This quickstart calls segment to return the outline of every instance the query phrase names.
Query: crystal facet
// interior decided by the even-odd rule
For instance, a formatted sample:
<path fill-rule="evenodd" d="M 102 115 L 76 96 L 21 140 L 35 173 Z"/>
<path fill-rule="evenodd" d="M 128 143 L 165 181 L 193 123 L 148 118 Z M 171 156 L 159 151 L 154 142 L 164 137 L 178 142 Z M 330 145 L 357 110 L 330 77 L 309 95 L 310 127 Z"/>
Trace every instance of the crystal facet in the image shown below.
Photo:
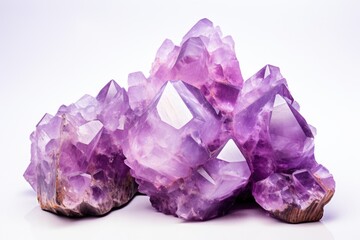
<path fill-rule="evenodd" d="M 38 194 L 38 199 L 42 208 L 53 212 L 71 216 L 102 215 L 108 212 L 113 208 L 118 207 L 128 202 L 137 191 L 135 183 L 129 172 L 129 168 L 124 164 L 125 157 L 122 151 L 122 143 L 126 134 L 124 129 L 131 117 L 131 111 L 129 107 L 127 93 L 112 80 L 102 89 L 96 98 L 86 95 L 75 103 L 68 106 L 62 106 L 54 117 L 47 113 L 40 122 L 31 136 L 32 146 L 32 155 L 31 162 L 24 175 L 26 179 Z"/>

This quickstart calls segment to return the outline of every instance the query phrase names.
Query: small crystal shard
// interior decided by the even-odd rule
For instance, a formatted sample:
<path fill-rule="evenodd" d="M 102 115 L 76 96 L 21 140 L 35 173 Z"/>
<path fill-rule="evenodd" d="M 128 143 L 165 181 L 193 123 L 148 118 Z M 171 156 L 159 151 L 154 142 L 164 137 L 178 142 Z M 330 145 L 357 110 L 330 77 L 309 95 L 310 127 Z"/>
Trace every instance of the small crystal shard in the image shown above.
<path fill-rule="evenodd" d="M 118 207 L 128 202 L 137 191 L 135 183 L 129 172 L 129 168 L 124 164 L 125 157 L 122 151 L 122 145 L 126 132 L 124 128 L 131 117 L 131 113 L 126 92 L 116 82 L 111 81 L 102 89 L 96 98 L 86 95 L 77 102 L 68 106 L 62 106 L 54 117 L 47 113 L 40 122 L 31 136 L 32 146 L 32 155 L 31 162 L 24 175 L 26 179 L 38 194 L 38 198 L 41 208 L 52 212 L 70 216 L 102 215 L 108 212 L 113 208 Z"/>

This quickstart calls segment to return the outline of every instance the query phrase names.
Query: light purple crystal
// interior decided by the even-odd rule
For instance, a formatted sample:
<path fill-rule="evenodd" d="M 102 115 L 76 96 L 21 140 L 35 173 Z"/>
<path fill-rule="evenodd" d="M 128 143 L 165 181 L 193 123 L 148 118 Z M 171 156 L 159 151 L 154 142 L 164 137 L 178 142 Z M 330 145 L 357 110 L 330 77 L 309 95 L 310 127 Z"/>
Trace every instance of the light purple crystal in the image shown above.
<path fill-rule="evenodd" d="M 205 220 L 225 214 L 237 199 L 243 199 L 250 191 L 258 204 L 275 217 L 291 223 L 317 221 L 323 216 L 323 206 L 329 202 L 335 192 L 335 182 L 328 170 L 316 162 L 314 154 L 314 142 L 315 130 L 299 112 L 299 106 L 290 93 L 286 81 L 280 73 L 279 68 L 267 65 L 244 83 L 235 53 L 233 40 L 230 36 L 222 37 L 221 30 L 206 19 L 202 19 L 185 35 L 179 47 L 169 40 L 164 41 L 157 53 L 149 77 L 140 72 L 129 74 L 128 83 L 128 94 L 113 81 L 104 87 L 96 98 L 86 95 L 73 105 L 61 107 L 55 116 L 45 115 L 31 136 L 32 146 L 31 162 L 24 175 L 27 180 L 37 192 L 41 207 L 46 210 L 71 216 L 100 215 L 126 203 L 137 191 L 136 185 L 128 169 L 139 185 L 139 191 L 148 195 L 153 206 L 159 211 L 189 220 Z"/>
<path fill-rule="evenodd" d="M 245 83 L 235 108 L 234 119 L 234 132 L 237 140 L 248 162 L 252 172 L 253 189 L 252 193 L 255 199 L 263 208 L 284 221 L 293 222 L 317 221 L 323 216 L 323 207 L 331 198 L 335 189 L 335 183 L 330 173 L 315 161 L 314 152 L 314 139 L 315 129 L 306 122 L 299 112 L 299 106 L 290 94 L 287 87 L 286 81 L 281 75 L 278 67 L 267 65 L 248 80 Z"/>
<path fill-rule="evenodd" d="M 251 189 L 255 200 L 265 209 L 280 219 L 290 222 L 315 221 L 321 218 L 324 205 L 330 200 L 335 188 L 333 178 L 325 168 L 316 163 L 314 155 L 314 130 L 299 113 L 299 105 L 295 102 L 288 89 L 286 81 L 281 75 L 278 68 L 268 65 L 261 70 L 243 84 L 231 37 L 222 38 L 219 28 L 214 28 L 210 20 L 202 19 L 185 36 L 180 46 L 176 46 L 169 40 L 165 40 L 157 53 L 156 58 L 148 78 L 139 72 L 129 75 L 129 103 L 137 116 L 129 131 L 128 142 L 123 146 L 131 172 L 139 184 L 139 190 L 149 195 L 153 206 L 160 211 L 187 219 L 204 220 L 223 214 L 225 206 L 235 198 L 246 194 L 245 189 Z M 223 155 L 232 159 L 237 164 L 227 162 Z M 228 152 L 229 144 L 233 146 L 230 154 L 223 152 Z M 177 100 L 170 97 L 178 95 Z M 250 179 L 248 169 L 251 173 Z"/>
<path fill-rule="evenodd" d="M 311 169 L 305 169 L 297 170 L 291 173 L 274 173 L 262 180 L 255 183 L 253 189 L 253 194 L 259 205 L 276 217 L 282 220 L 293 223 L 315 221 L 317 221 L 321 219 L 323 215 L 323 208 L 330 200 L 334 193 L 335 187 L 335 183 L 331 174 L 321 165 L 316 165 Z"/>
<path fill-rule="evenodd" d="M 158 51 L 151 70 L 150 76 L 146 79 L 142 73 L 133 73 L 129 75 L 129 92 L 130 104 L 136 113 L 140 113 L 144 111 L 146 106 L 158 92 L 165 82 L 173 80 L 180 80 L 192 85 L 199 89 L 205 97 L 212 105 L 216 111 L 220 111 L 226 115 L 232 111 L 238 95 L 243 83 L 238 61 L 235 54 L 234 43 L 230 36 L 222 37 L 219 27 L 214 27 L 212 23 L 207 19 L 201 19 L 184 37 L 180 46 L 176 46 L 169 40 L 165 40 Z"/>
<path fill-rule="evenodd" d="M 40 206 L 45 210 L 70 216 L 102 215 L 108 212 L 113 208 L 118 207 L 128 202 L 136 192 L 136 185 L 129 172 L 129 168 L 124 164 L 124 156 L 122 150 L 122 143 L 126 134 L 128 122 L 132 115 L 128 102 L 127 93 L 114 81 L 110 81 L 99 93 L 96 98 L 86 95 L 75 103 L 68 106 L 61 106 L 55 116 L 46 114 L 38 124 L 35 131 L 31 135 L 31 163 L 23 175 L 37 193 Z"/>
<path fill-rule="evenodd" d="M 131 172 L 139 185 L 139 191 L 148 195 L 153 206 L 160 211 L 168 214 L 172 214 L 187 220 L 204 220 L 224 214 L 230 207 L 239 193 L 243 190 L 247 183 L 250 173 L 246 160 L 234 142 L 230 133 L 224 130 L 224 124 L 219 116 L 197 88 L 181 81 L 170 81 L 165 84 L 153 100 L 145 113 L 135 120 L 129 131 L 127 144 L 124 144 L 124 152 L 127 157 L 126 164 L 131 168 Z"/>

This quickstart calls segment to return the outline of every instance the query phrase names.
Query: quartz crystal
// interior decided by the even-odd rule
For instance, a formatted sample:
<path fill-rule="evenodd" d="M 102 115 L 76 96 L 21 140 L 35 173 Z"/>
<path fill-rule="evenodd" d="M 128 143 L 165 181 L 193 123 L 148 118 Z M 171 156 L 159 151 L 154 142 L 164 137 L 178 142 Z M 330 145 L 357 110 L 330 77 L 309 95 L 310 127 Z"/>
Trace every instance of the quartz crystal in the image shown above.
<path fill-rule="evenodd" d="M 316 162 L 314 155 L 314 142 L 315 128 L 309 125 L 299 112 L 299 105 L 295 102 L 288 89 L 286 81 L 280 73 L 279 68 L 267 65 L 248 80 L 246 80 L 234 112 L 234 134 L 249 164 L 252 174 L 253 189 L 252 193 L 259 205 L 276 217 L 287 222 L 303 222 L 320 220 L 323 214 L 323 207 L 331 198 L 334 193 L 335 185 L 333 178 L 326 168 Z"/>
<path fill-rule="evenodd" d="M 151 103 L 146 112 L 136 119 L 129 130 L 128 141 L 124 146 L 124 152 L 127 157 L 126 163 L 131 169 L 132 175 L 136 178 L 139 185 L 139 191 L 148 195 L 153 206 L 160 211 L 168 214 L 172 214 L 187 220 L 204 220 L 224 214 L 232 204 L 239 193 L 244 189 L 250 176 L 250 171 L 245 159 L 229 132 L 224 131 L 224 125 L 219 115 L 204 97 L 200 90 L 182 81 L 170 81 L 165 83 Z"/>
<path fill-rule="evenodd" d="M 142 73 L 138 72 L 130 74 L 128 80 L 130 104 L 136 113 L 140 114 L 156 95 L 165 82 L 172 80 L 180 80 L 198 88 L 205 97 L 211 104 L 216 111 L 220 111 L 225 115 L 232 112 L 235 103 L 243 82 L 238 61 L 235 54 L 233 39 L 229 36 L 223 37 L 219 28 L 214 26 L 208 19 L 202 19 L 184 36 L 180 46 L 176 46 L 171 40 L 165 40 L 157 52 L 149 77 L 146 79 Z"/>
<path fill-rule="evenodd" d="M 140 72 L 130 74 L 128 82 L 130 106 L 138 116 L 129 130 L 128 143 L 124 145 L 124 152 L 127 157 L 126 164 L 132 169 L 131 173 L 136 179 L 139 185 L 139 191 L 148 195 L 153 206 L 160 211 L 189 220 L 203 220 L 215 217 L 223 214 L 229 209 L 237 195 L 244 189 L 250 176 L 249 168 L 244 157 L 234 141 L 229 120 L 243 82 L 238 62 L 235 55 L 233 39 L 229 36 L 223 37 L 218 27 L 214 27 L 208 19 L 201 19 L 184 37 L 179 47 L 166 39 L 158 51 L 148 79 Z"/>
<path fill-rule="evenodd" d="M 290 222 L 316 221 L 322 217 L 323 207 L 332 197 L 335 187 L 334 180 L 329 172 L 315 161 L 314 152 L 314 142 L 315 128 L 309 125 L 299 112 L 299 106 L 290 93 L 286 81 L 280 73 L 279 68 L 267 65 L 244 83 L 242 78 L 231 37 L 221 37 L 220 29 L 216 27 L 207 18 L 198 22 L 184 37 L 179 47 L 166 39 L 158 51 L 148 78 L 139 72 L 129 74 L 129 103 L 137 116 L 130 128 L 127 142 L 124 146 L 124 151 L 127 158 L 126 162 L 139 185 L 139 191 L 148 195 L 153 206 L 160 211 L 189 220 L 204 220 L 223 214 L 236 197 L 244 197 L 247 192 L 243 189 L 250 189 L 258 204 L 277 218 Z"/>
<path fill-rule="evenodd" d="M 31 163 L 23 175 L 37 193 L 39 202 L 42 209 L 61 214 L 71 216 L 102 215 L 108 212 L 113 208 L 119 207 L 126 203 L 133 197 L 137 190 L 137 186 L 130 174 L 129 169 L 124 163 L 125 157 L 122 150 L 122 143 L 126 134 L 127 125 L 132 117 L 132 113 L 129 107 L 127 93 L 114 81 L 110 81 L 99 93 L 96 98 L 86 95 L 75 103 L 68 106 L 61 106 L 55 116 L 46 114 L 38 124 L 35 131 L 31 135 Z"/>
<path fill-rule="evenodd" d="M 72 216 L 101 215 L 128 202 L 137 190 L 149 196 L 152 204 L 158 211 L 188 220 L 205 220 L 225 214 L 237 200 L 244 199 L 251 193 L 256 202 L 273 216 L 284 221 L 294 223 L 316 221 L 322 218 L 324 205 L 329 202 L 335 191 L 334 179 L 327 169 L 316 162 L 314 154 L 314 138 L 316 131 L 300 113 L 299 105 L 290 93 L 286 80 L 282 76 L 278 67 L 267 65 L 244 83 L 234 48 L 234 42 L 230 36 L 223 37 L 219 28 L 206 19 L 202 19 L 185 35 L 178 46 L 166 39 L 158 50 L 148 78 L 141 72 L 130 73 L 128 79 L 128 94 L 113 81 L 104 87 L 96 98 L 86 95 L 73 105 L 61 107 L 55 116 L 46 114 L 31 135 L 32 147 L 31 162 L 24 175 L 26 179 L 37 192 L 41 207 L 46 210 Z"/>

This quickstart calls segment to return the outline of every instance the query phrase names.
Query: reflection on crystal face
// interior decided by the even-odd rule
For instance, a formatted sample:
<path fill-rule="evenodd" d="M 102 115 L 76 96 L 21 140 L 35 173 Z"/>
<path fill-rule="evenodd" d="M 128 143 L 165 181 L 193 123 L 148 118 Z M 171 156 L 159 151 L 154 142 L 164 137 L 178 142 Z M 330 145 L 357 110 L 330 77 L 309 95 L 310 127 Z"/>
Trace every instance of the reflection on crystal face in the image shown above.
<path fill-rule="evenodd" d="M 221 150 L 217 157 L 217 158 L 227 162 L 241 162 L 246 161 L 245 157 L 243 155 L 240 150 L 232 139 L 230 139 Z"/>
<path fill-rule="evenodd" d="M 203 167 L 201 167 L 197 169 L 197 172 L 202 176 L 209 182 L 214 185 L 216 184 L 214 180 L 209 174 Z"/>
<path fill-rule="evenodd" d="M 86 144 L 89 144 L 95 137 L 100 131 L 102 129 L 103 125 L 100 121 L 96 120 L 95 120 L 82 125 L 78 128 L 79 140 L 79 142 Z"/>
<path fill-rule="evenodd" d="M 275 100 L 274 108 L 271 114 L 270 127 L 270 134 L 280 136 L 285 138 L 298 139 L 300 140 L 306 138 L 306 136 L 290 108 L 290 106 L 286 103 L 285 99 L 277 94 Z"/>
<path fill-rule="evenodd" d="M 274 102 L 273 107 L 274 108 L 281 106 L 282 106 L 282 105 L 287 103 L 285 99 L 281 96 L 278 94 L 276 94 Z"/>
<path fill-rule="evenodd" d="M 266 78 L 271 74 L 270 67 L 269 65 L 266 65 L 263 78 L 265 79 Z"/>
<path fill-rule="evenodd" d="M 159 115 L 162 121 L 177 129 L 179 129 L 189 122 L 193 117 L 191 113 L 177 91 L 174 87 L 172 82 L 168 82 L 165 87 L 163 91 L 159 101 L 156 108 Z"/>

